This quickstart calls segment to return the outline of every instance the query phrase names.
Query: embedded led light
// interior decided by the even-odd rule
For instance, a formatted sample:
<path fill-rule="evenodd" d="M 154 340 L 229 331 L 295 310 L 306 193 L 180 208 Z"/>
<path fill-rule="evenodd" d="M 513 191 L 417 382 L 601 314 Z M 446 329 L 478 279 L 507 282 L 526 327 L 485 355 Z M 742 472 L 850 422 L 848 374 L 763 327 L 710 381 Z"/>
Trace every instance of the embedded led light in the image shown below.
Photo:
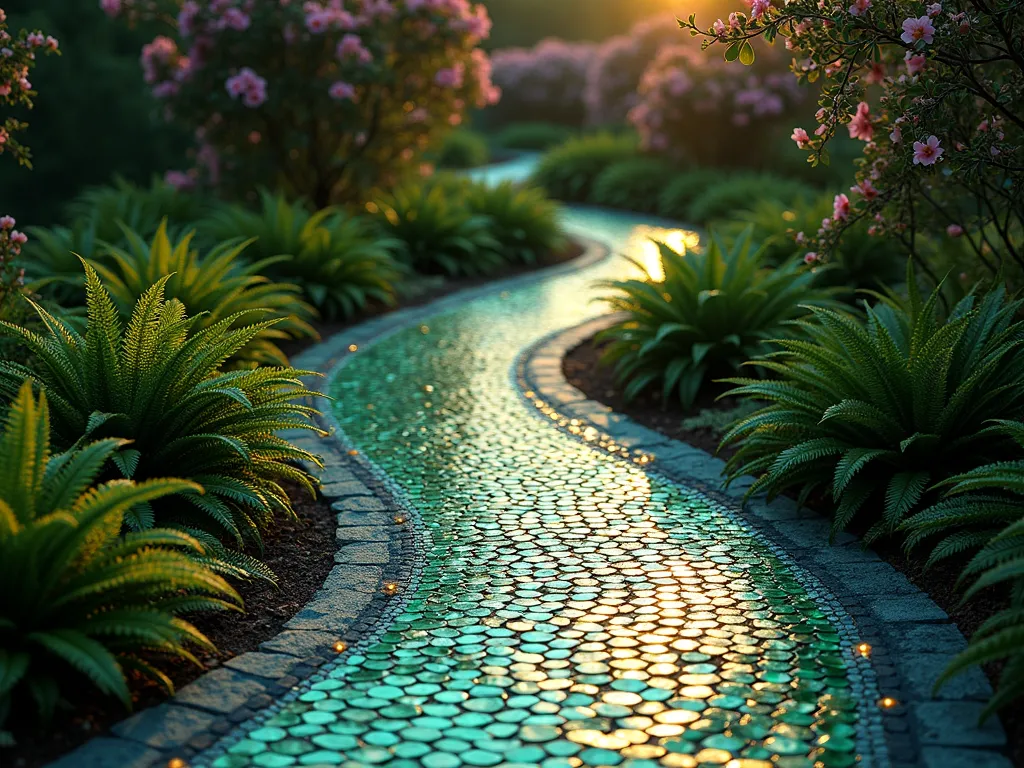
<path fill-rule="evenodd" d="M 354 344 L 350 344 L 348 347 L 348 351 L 351 352 L 356 352 L 358 349 L 358 345 Z"/>
<path fill-rule="evenodd" d="M 406 523 L 407 519 L 404 515 L 399 514 L 394 516 L 393 520 L 396 525 L 402 525 Z"/>
<path fill-rule="evenodd" d="M 399 592 L 399 587 L 398 583 L 394 582 L 386 582 L 383 587 L 383 591 L 386 595 L 393 596 Z"/>
<path fill-rule="evenodd" d="M 337 653 L 343 653 L 348 649 L 348 644 L 344 641 L 340 641 L 335 642 L 333 646 L 333 650 Z"/>
<path fill-rule="evenodd" d="M 870 657 L 872 650 L 872 646 L 867 643 L 861 643 L 856 646 L 856 650 L 859 655 L 865 658 Z"/>
<path fill-rule="evenodd" d="M 899 702 L 894 698 L 886 696 L 880 699 L 878 703 L 879 707 L 883 709 L 891 709 L 898 706 Z"/>

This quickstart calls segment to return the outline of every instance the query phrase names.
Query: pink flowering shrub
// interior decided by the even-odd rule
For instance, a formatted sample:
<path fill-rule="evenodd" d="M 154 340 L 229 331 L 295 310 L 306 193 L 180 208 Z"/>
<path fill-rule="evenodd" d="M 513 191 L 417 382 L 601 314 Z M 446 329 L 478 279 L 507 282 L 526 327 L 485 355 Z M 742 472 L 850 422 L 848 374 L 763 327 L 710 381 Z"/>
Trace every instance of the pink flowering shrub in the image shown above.
<path fill-rule="evenodd" d="M 1014 0 L 967 4 L 902 0 L 855 0 L 827 5 L 816 0 L 792 0 L 778 7 L 767 0 L 755 0 L 748 13 L 735 13 L 706 30 L 698 28 L 693 17 L 683 25 L 710 44 L 725 45 L 725 59 L 753 61 L 752 39 L 782 37 L 794 57 L 792 67 L 798 81 L 822 86 L 816 126 L 796 126 L 791 139 L 809 153 L 812 164 L 827 162 L 829 140 L 842 132 L 863 143 L 863 155 L 851 187 L 835 197 L 833 215 L 824 219 L 818 233 L 807 233 L 810 261 L 826 258 L 849 225 L 864 220 L 873 235 L 900 239 L 922 265 L 922 233 L 933 239 L 960 238 L 989 273 L 996 276 L 1004 265 L 1024 271 L 1024 33 L 1022 14 Z"/>
<path fill-rule="evenodd" d="M 3 310 L 6 306 L 10 298 L 20 292 L 25 282 L 25 271 L 17 262 L 22 248 L 28 240 L 27 236 L 14 228 L 16 223 L 14 218 L 8 215 L 2 215 L 0 219 L 0 316 L 4 315 Z"/>
<path fill-rule="evenodd" d="M 645 71 L 663 46 L 679 44 L 680 38 L 678 25 L 673 14 L 667 12 L 637 23 L 628 33 L 610 38 L 598 47 L 588 67 L 584 98 L 588 120 L 593 125 L 617 125 L 626 122 L 627 112 L 638 103 L 638 87 Z"/>
<path fill-rule="evenodd" d="M 583 97 L 588 68 L 596 48 L 592 43 L 571 43 L 553 37 L 542 41 L 532 48 L 509 48 L 496 51 L 492 54 L 493 76 L 495 84 L 502 89 L 502 101 L 488 112 L 498 122 L 545 122 L 576 126 L 582 125 L 585 119 L 585 109 Z"/>
<path fill-rule="evenodd" d="M 38 54 L 59 53 L 58 41 L 53 36 L 46 36 L 37 30 L 32 32 L 22 30 L 15 36 L 8 31 L 6 13 L 0 7 L 0 105 L 30 108 L 34 105 L 32 99 L 35 94 L 29 76 Z M 0 125 L 0 154 L 11 153 L 20 164 L 31 167 L 29 149 L 17 139 L 16 133 L 25 129 L 28 124 L 12 117 L 5 117 Z"/>
<path fill-rule="evenodd" d="M 638 90 L 639 102 L 629 111 L 628 120 L 639 132 L 642 149 L 691 159 L 703 165 L 721 166 L 751 163 L 752 156 L 740 148 L 758 146 L 784 120 L 791 117 L 794 109 L 807 96 L 787 71 L 782 57 L 767 55 L 760 58 L 756 69 L 739 69 L 716 57 L 709 56 L 693 46 L 684 44 L 663 47 L 642 76 Z"/>
<path fill-rule="evenodd" d="M 491 63 L 479 45 L 491 32 L 486 9 L 467 0 L 280 0 L 103 0 L 106 13 L 131 20 L 154 17 L 174 19 L 172 27 L 145 47 L 141 59 L 143 75 L 166 117 L 196 131 L 196 168 L 167 177 L 184 188 L 206 183 L 230 193 L 249 193 L 257 186 L 279 186 L 293 196 L 303 196 L 318 206 L 360 198 L 368 188 L 390 184 L 419 166 L 422 152 L 463 120 L 466 109 L 496 103 L 500 92 L 491 82 Z"/>

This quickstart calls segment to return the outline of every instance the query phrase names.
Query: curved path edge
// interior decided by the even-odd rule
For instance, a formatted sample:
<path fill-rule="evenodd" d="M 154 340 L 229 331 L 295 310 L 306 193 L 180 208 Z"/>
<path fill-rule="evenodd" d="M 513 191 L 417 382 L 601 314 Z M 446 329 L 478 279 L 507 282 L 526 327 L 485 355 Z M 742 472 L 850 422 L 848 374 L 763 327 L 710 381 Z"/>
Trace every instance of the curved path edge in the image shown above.
<path fill-rule="evenodd" d="M 398 611 L 403 601 L 384 593 L 383 586 L 391 581 L 409 593 L 427 537 L 417 513 L 397 487 L 373 463 L 353 450 L 328 408 L 323 408 L 318 424 L 330 434 L 322 439 L 302 429 L 281 434 L 324 460 L 324 468 L 306 467 L 320 478 L 321 493 L 337 514 L 335 565 L 321 589 L 285 625 L 278 635 L 260 644 L 258 650 L 240 654 L 181 688 L 169 700 L 141 711 L 114 725 L 108 734 L 98 736 L 49 764 L 46 768 L 150 768 L 179 758 L 186 763 L 230 735 L 242 723 L 273 714 L 299 684 L 317 675 L 320 669 L 344 652 L 372 641 L 390 615 Z M 348 328 L 295 356 L 292 366 L 321 375 L 306 383 L 324 395 L 334 374 L 361 349 L 409 326 L 482 297 L 518 288 L 595 264 L 611 255 L 604 244 L 573 234 L 585 251 L 571 261 L 454 292 L 427 304 L 393 311 Z"/>
<path fill-rule="evenodd" d="M 883 738 L 894 768 L 1011 768 L 1012 762 L 1003 754 L 1007 739 L 1000 723 L 994 718 L 979 726 L 978 717 L 992 691 L 987 680 L 977 667 L 954 679 L 933 697 L 932 685 L 946 665 L 967 643 L 942 609 L 898 571 L 862 545 L 858 538 L 843 532 L 829 546 L 830 524 L 817 513 L 798 509 L 795 501 L 781 496 L 768 504 L 762 496 L 743 503 L 742 497 L 754 478 L 745 478 L 723 490 L 721 477 L 725 462 L 700 449 L 646 427 L 588 397 L 565 379 L 562 364 L 566 354 L 618 320 L 617 315 L 604 315 L 547 336 L 522 353 L 513 374 L 523 396 L 538 412 L 553 411 L 576 422 L 569 429 L 580 440 L 643 464 L 645 468 L 693 488 L 726 505 L 827 589 L 856 626 L 859 641 L 870 645 L 870 665 L 881 693 L 900 702 L 869 726 L 868 739 Z"/>

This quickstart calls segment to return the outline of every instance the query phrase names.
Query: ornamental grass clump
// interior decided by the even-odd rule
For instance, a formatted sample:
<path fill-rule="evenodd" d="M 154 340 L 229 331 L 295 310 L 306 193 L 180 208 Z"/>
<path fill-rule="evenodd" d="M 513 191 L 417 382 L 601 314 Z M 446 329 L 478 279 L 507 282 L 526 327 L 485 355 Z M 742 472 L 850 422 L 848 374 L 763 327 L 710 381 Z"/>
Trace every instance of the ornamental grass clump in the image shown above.
<path fill-rule="evenodd" d="M 24 725 L 33 709 L 47 721 L 69 689 L 86 680 L 100 693 L 117 697 L 129 709 L 132 698 L 124 675 L 134 671 L 172 691 L 172 681 L 156 666 L 160 659 L 182 659 L 199 664 L 190 648 L 215 650 L 207 638 L 180 615 L 212 610 L 241 610 L 242 600 L 227 582 L 200 561 L 206 552 L 200 542 L 181 530 L 153 529 L 121 535 L 123 521 L 132 509 L 203 492 L 195 483 L 179 479 L 113 480 L 97 482 L 107 463 L 131 448 L 127 441 L 114 438 L 78 442 L 68 453 L 50 454 L 50 411 L 45 394 L 36 399 L 28 382 L 21 384 L 9 409 L 0 443 L 0 747 L 14 742 L 12 734 L 3 730 L 6 721 L 15 718 Z"/>
<path fill-rule="evenodd" d="M 143 531 L 159 526 L 184 530 L 217 550 L 224 562 L 252 575 L 271 576 L 266 568 L 246 555 L 218 546 L 223 539 L 239 550 L 248 545 L 260 547 L 262 533 L 278 514 L 294 515 L 284 483 L 293 483 L 313 495 L 316 481 L 297 463 L 318 463 L 318 458 L 279 436 L 280 430 L 303 429 L 320 432 L 311 422 L 316 410 L 306 402 L 315 395 L 299 379 L 308 372 L 276 366 L 224 371 L 225 362 L 277 322 L 273 319 L 252 322 L 260 313 L 252 310 L 231 315 L 200 329 L 201 316 L 188 316 L 181 301 L 164 298 L 169 276 L 162 277 L 141 295 L 126 325 L 122 323 L 117 307 L 95 270 L 86 263 L 87 325 L 84 334 L 31 302 L 45 329 L 39 333 L 0 321 L 0 334 L 18 339 L 32 354 L 32 366 L 0 360 L 0 395 L 13 398 L 26 378 L 46 394 L 52 410 L 51 422 L 55 443 L 66 449 L 85 439 L 119 438 L 132 441 L 115 452 L 109 475 L 140 481 L 174 475 L 202 487 L 204 491 L 184 489 L 167 498 L 133 505 L 123 519 L 128 530 Z"/>
<path fill-rule="evenodd" d="M 770 405 L 734 426 L 722 441 L 739 447 L 725 469 L 730 481 L 747 474 L 759 477 L 746 494 L 765 492 L 771 497 L 788 490 L 797 491 L 801 503 L 814 493 L 823 493 L 835 503 L 834 531 L 843 530 L 857 515 L 866 519 L 868 541 L 896 530 L 906 518 L 935 500 L 934 485 L 956 474 L 1005 456 L 1012 441 L 991 430 L 991 418 L 1019 419 L 1024 413 L 1024 325 L 1016 319 L 1024 302 L 1008 299 L 1003 288 L 961 300 L 944 319 L 941 315 L 940 288 L 924 299 L 917 288 L 914 270 L 908 267 L 909 300 L 899 301 L 891 295 L 879 295 L 876 307 L 865 306 L 866 321 L 832 309 L 813 308 L 813 319 L 800 322 L 806 338 L 779 340 L 780 351 L 753 361 L 775 374 L 774 380 L 730 379 L 738 387 L 727 394 L 765 400 Z"/>
<path fill-rule="evenodd" d="M 601 361 L 614 366 L 616 375 L 625 386 L 624 395 L 629 400 L 651 386 L 660 389 L 665 399 L 675 394 L 686 409 L 690 408 L 708 379 L 736 372 L 748 360 L 773 348 L 770 340 L 791 334 L 792 323 L 813 308 L 834 307 L 831 291 L 815 288 L 813 275 L 794 262 L 772 269 L 763 264 L 761 251 L 753 247 L 748 232 L 730 244 L 714 234 L 705 249 L 679 252 L 659 243 L 664 277 L 605 282 L 601 285 L 616 292 L 605 298 L 614 310 L 626 313 L 626 318 L 599 334 L 598 339 L 609 342 Z"/>
<path fill-rule="evenodd" d="M 243 254 L 257 264 L 259 272 L 268 277 L 300 286 L 306 300 L 314 306 L 323 318 L 330 320 L 350 318 L 373 301 L 388 305 L 394 304 L 396 289 L 408 273 L 394 257 L 400 243 L 395 239 L 382 236 L 365 217 L 350 214 L 338 208 L 330 207 L 313 213 L 303 201 L 289 201 L 282 195 L 262 190 L 260 194 L 260 207 L 256 210 L 236 205 L 223 206 L 200 224 L 199 233 L 211 242 L 241 237 L 254 239 Z"/>

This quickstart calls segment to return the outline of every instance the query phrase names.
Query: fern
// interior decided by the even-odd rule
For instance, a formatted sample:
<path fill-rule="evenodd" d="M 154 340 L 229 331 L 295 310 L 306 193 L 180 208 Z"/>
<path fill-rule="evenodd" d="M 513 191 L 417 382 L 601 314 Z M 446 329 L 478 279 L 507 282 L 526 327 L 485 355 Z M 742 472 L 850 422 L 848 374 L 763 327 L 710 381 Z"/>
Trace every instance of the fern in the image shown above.
<path fill-rule="evenodd" d="M 125 327 L 113 301 L 93 267 L 85 266 L 89 325 L 83 335 L 36 306 L 47 331 L 38 333 L 0 322 L 0 333 L 19 337 L 35 356 L 32 369 L 0 361 L 0 395 L 14 396 L 23 378 L 29 378 L 46 393 L 53 412 L 52 424 L 56 442 L 67 448 L 81 439 L 118 438 L 132 440 L 130 448 L 122 448 L 108 470 L 140 482 L 174 474 L 206 487 L 206 494 L 180 489 L 173 498 L 134 505 L 124 518 L 134 530 L 145 530 L 153 525 L 197 528 L 234 541 L 237 548 L 247 543 L 259 546 L 260 534 L 278 512 L 291 513 L 291 503 L 279 482 L 295 480 L 313 492 L 313 479 L 292 463 L 318 460 L 277 435 L 282 430 L 300 428 L 315 430 L 310 419 L 317 411 L 303 402 L 315 395 L 298 380 L 305 372 L 277 366 L 224 372 L 222 366 L 275 321 L 248 322 L 256 312 L 235 312 L 202 329 L 177 300 L 164 298 L 169 277 L 163 277 L 141 294 Z"/>
<path fill-rule="evenodd" d="M 129 708 L 132 700 L 122 670 L 131 667 L 167 679 L 137 656 L 140 652 L 156 650 L 165 656 L 194 660 L 188 646 L 212 647 L 202 633 L 176 615 L 197 610 L 240 610 L 242 601 L 226 581 L 201 562 L 206 550 L 196 539 L 180 532 L 157 529 L 121 537 L 122 517 L 134 506 L 202 489 L 186 480 L 152 478 L 140 483 L 121 479 L 94 486 L 99 471 L 126 441 L 109 438 L 85 444 L 61 455 L 50 455 L 50 412 L 45 394 L 35 399 L 29 382 L 23 383 L 12 402 L 0 442 L 0 716 L 34 700 L 43 719 L 49 718 L 63 688 L 73 686 L 75 677 L 87 679 L 100 693 L 117 697 Z"/>
<path fill-rule="evenodd" d="M 772 348 L 766 340 L 791 332 L 791 321 L 807 314 L 806 306 L 833 306 L 829 292 L 813 288 L 811 275 L 793 263 L 776 270 L 764 269 L 760 254 L 745 236 L 730 245 L 714 235 L 705 251 L 677 252 L 660 243 L 663 279 L 626 280 L 601 284 L 614 292 L 607 299 L 613 309 L 626 313 L 625 319 L 603 332 L 598 338 L 609 341 L 602 361 L 614 365 L 618 379 L 626 385 L 625 395 L 632 397 L 651 386 L 658 386 L 665 398 L 675 394 L 687 409 L 692 405 L 707 377 L 735 374 L 743 362 Z"/>
<path fill-rule="evenodd" d="M 728 394 L 760 399 L 769 406 L 730 429 L 722 444 L 738 444 L 738 450 L 725 469 L 730 480 L 753 471 L 765 471 L 756 489 L 774 495 L 792 488 L 803 494 L 811 484 L 825 488 L 836 501 L 835 530 L 843 529 L 855 515 L 873 510 L 867 539 L 890 533 L 938 499 L 932 483 L 1010 455 L 1013 443 L 1006 430 L 1000 431 L 988 424 L 995 417 L 1014 419 L 1024 414 L 1024 351 L 1016 341 L 1024 331 L 1024 324 L 1014 320 L 1023 304 L 998 289 L 982 297 L 967 296 L 943 319 L 938 289 L 926 297 L 918 293 L 912 267 L 908 267 L 909 298 L 902 300 L 893 293 L 876 294 L 879 304 L 865 307 L 866 321 L 832 309 L 811 308 L 815 321 L 801 324 L 805 339 L 778 341 L 781 351 L 754 360 L 777 375 L 772 381 L 729 378 L 737 387 Z M 807 456 L 797 474 L 779 459 L 795 445 L 824 443 L 836 448 Z M 1002 466 L 957 477 L 960 492 L 992 481 L 1009 482 Z"/>

